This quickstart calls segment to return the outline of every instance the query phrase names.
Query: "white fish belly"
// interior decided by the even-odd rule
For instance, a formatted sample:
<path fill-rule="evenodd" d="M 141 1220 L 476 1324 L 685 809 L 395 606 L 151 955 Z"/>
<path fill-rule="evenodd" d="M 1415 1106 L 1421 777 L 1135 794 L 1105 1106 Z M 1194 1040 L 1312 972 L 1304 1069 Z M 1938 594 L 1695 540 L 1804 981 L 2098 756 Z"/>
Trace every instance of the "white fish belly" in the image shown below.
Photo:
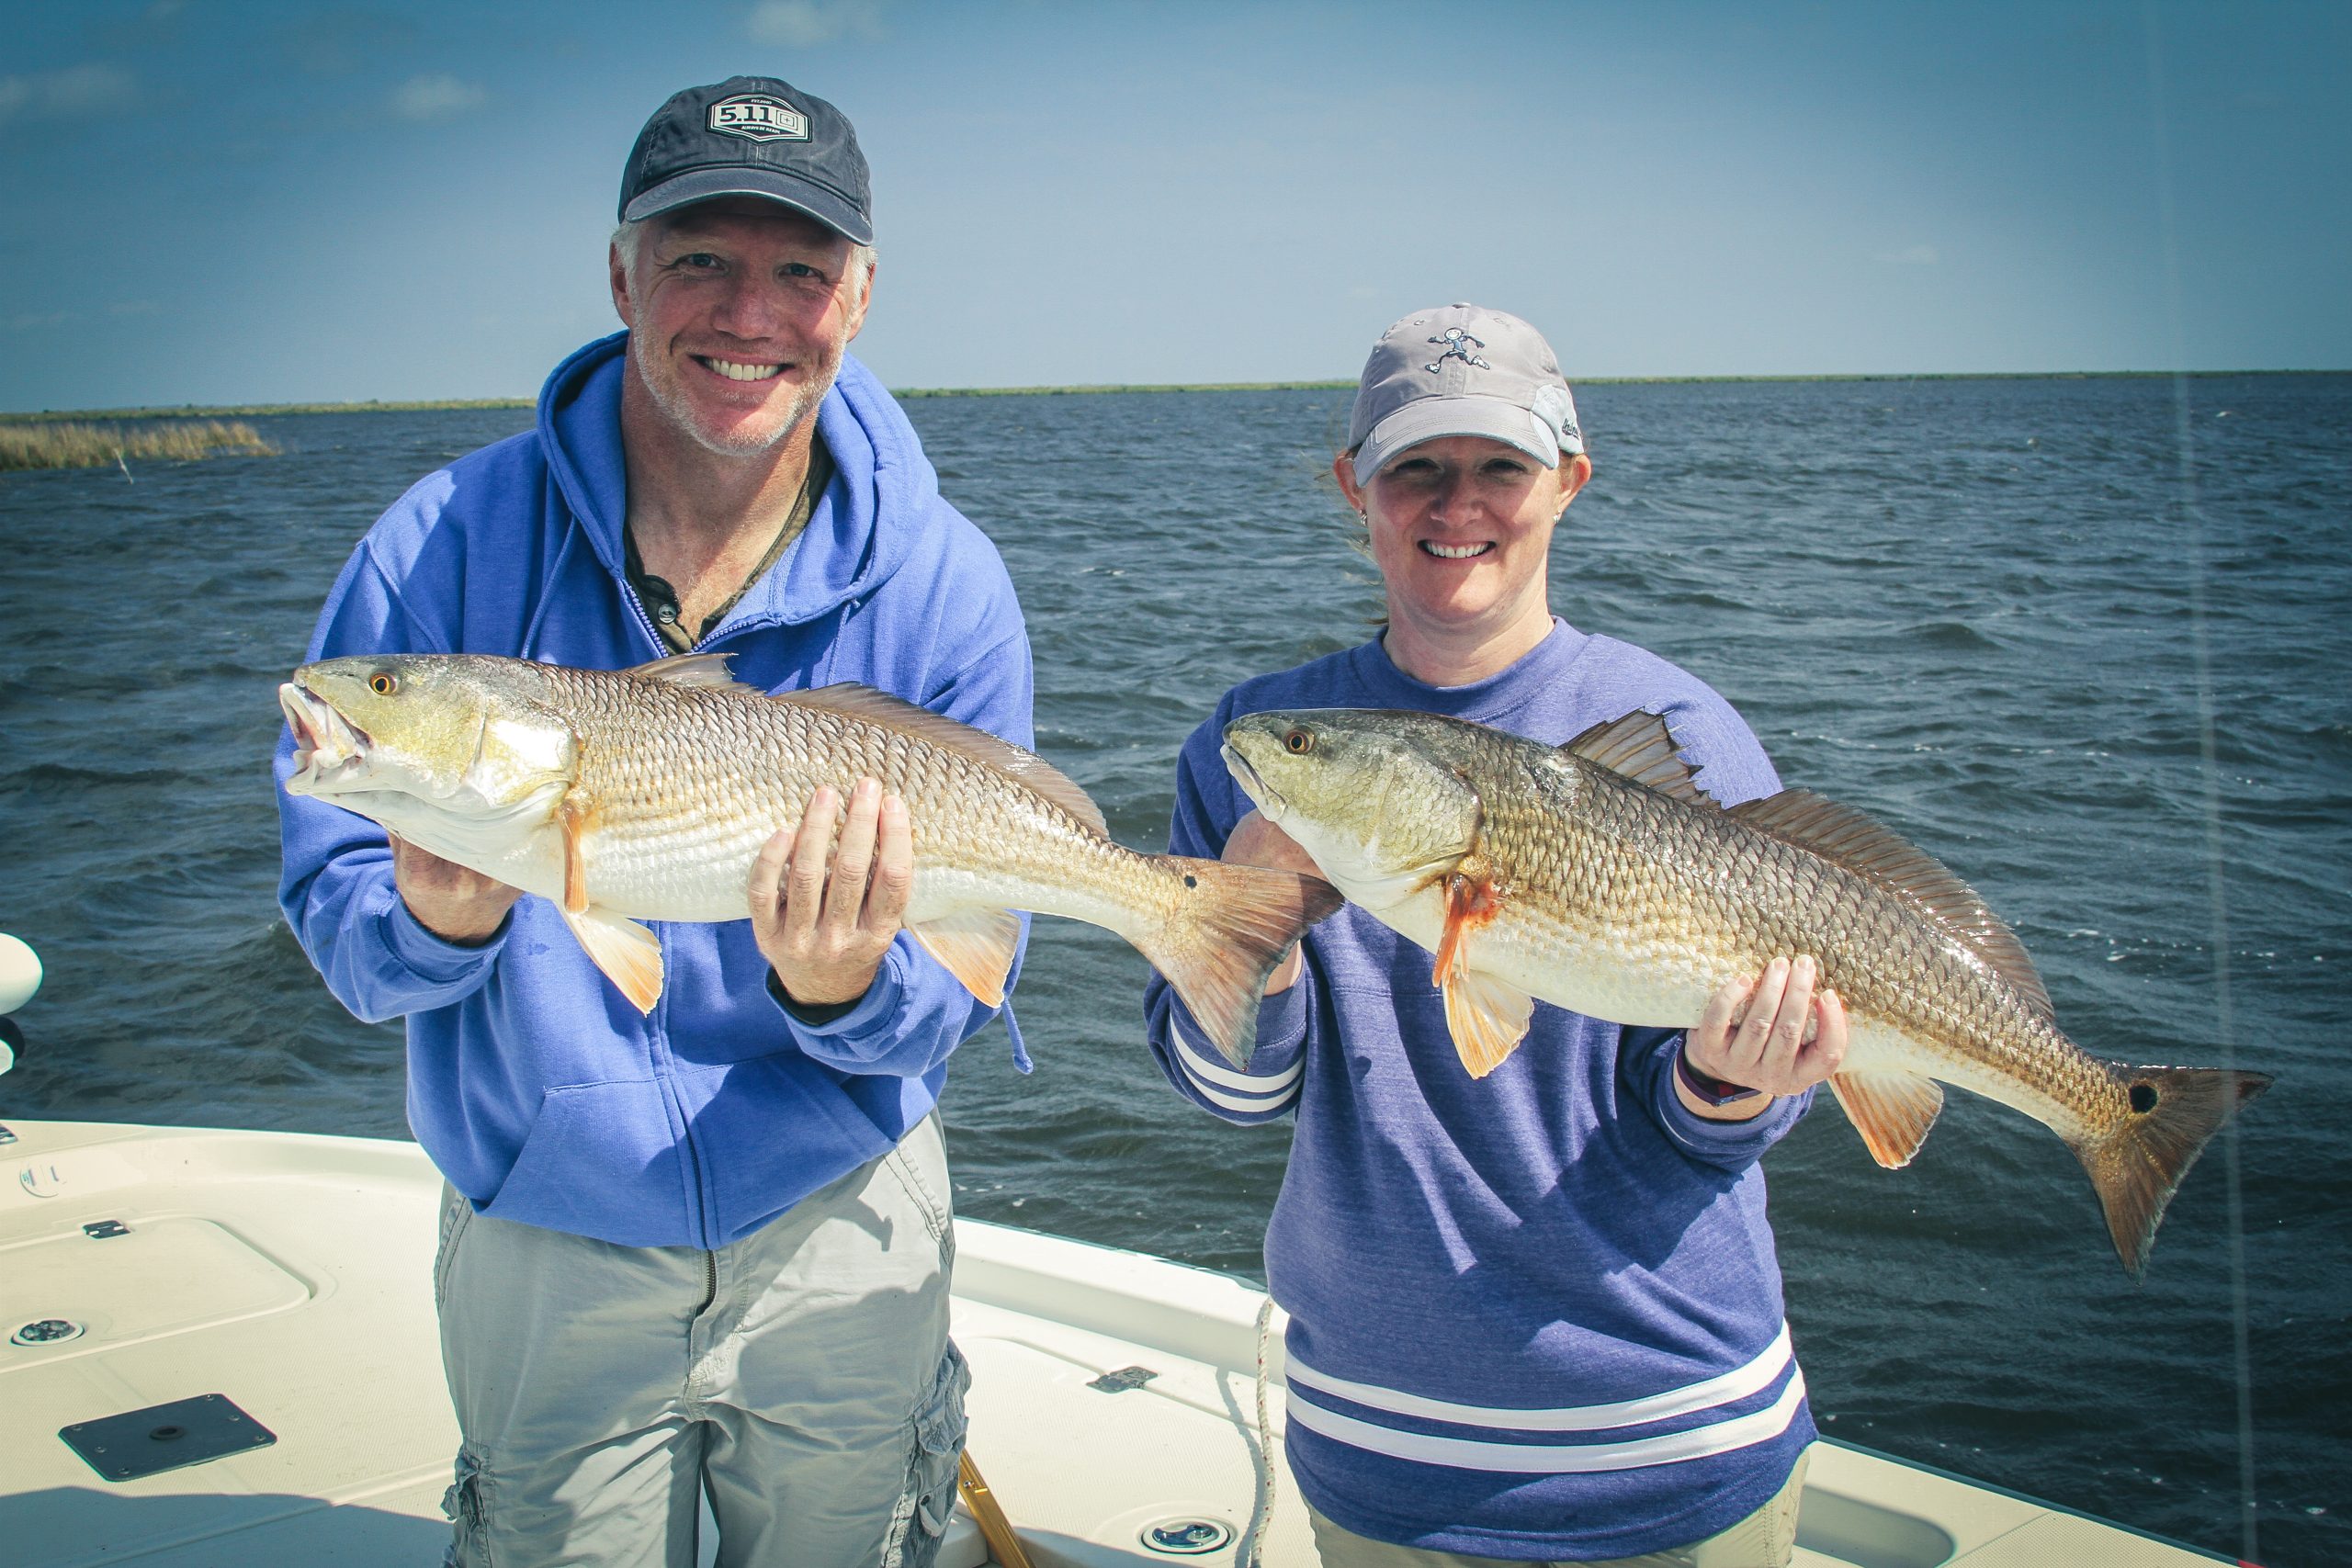
<path fill-rule="evenodd" d="M 759 825 L 684 827 L 658 835 L 590 835 L 582 850 L 592 903 L 634 919 L 700 923 L 748 919 L 751 869 L 774 829 Z M 921 925 L 974 909 L 1009 908 L 1076 918 L 1126 935 L 1139 923 L 1136 912 L 1087 876 L 1061 884 L 929 858 L 918 852 L 904 926 Z"/>
<path fill-rule="evenodd" d="M 1507 915 L 1467 933 L 1464 951 L 1469 968 L 1506 981 L 1539 999 L 1587 1016 L 1631 1026 L 1681 1028 L 1696 1023 L 1715 986 L 1696 975 L 1687 953 L 1665 953 L 1630 941 L 1599 940 Z M 1433 953 L 1442 939 L 1445 906 L 1440 893 L 1432 887 L 1401 902 L 1373 911 L 1385 925 Z"/>
<path fill-rule="evenodd" d="M 380 791 L 340 798 L 326 795 L 321 798 L 367 816 L 416 847 L 524 891 L 548 897 L 560 897 L 563 883 L 563 857 L 560 833 L 549 824 L 523 827 L 514 820 L 486 823 L 478 818 L 445 811 L 430 801 L 406 794 Z"/>

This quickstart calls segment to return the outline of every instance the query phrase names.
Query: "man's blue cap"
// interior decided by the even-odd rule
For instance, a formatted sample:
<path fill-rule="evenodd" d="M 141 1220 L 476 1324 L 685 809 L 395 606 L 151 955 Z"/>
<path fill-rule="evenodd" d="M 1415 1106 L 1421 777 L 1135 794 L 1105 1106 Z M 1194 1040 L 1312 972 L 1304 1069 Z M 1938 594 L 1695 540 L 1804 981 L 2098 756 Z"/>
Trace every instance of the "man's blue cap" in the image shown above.
<path fill-rule="evenodd" d="M 775 78 L 739 76 L 717 85 L 686 89 L 671 97 L 642 129 L 625 168 L 618 212 L 622 222 L 639 220 L 689 203 L 733 194 L 765 197 L 791 206 L 862 245 L 873 243 L 868 170 L 849 121 L 833 106 Z"/>

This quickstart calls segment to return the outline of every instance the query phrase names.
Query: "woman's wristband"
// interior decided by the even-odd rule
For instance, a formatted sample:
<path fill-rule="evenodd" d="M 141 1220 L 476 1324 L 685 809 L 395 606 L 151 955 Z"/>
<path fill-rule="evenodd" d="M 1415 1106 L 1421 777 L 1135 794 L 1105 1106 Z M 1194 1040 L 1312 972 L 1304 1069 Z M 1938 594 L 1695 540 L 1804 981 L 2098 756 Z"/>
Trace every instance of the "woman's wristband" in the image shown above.
<path fill-rule="evenodd" d="M 1675 1059 L 1675 1070 L 1683 1087 L 1698 1099 L 1713 1106 L 1720 1106 L 1756 1097 L 1761 1093 L 1759 1089 L 1724 1082 L 1700 1072 L 1689 1061 L 1686 1050 L 1678 1049 Z"/>

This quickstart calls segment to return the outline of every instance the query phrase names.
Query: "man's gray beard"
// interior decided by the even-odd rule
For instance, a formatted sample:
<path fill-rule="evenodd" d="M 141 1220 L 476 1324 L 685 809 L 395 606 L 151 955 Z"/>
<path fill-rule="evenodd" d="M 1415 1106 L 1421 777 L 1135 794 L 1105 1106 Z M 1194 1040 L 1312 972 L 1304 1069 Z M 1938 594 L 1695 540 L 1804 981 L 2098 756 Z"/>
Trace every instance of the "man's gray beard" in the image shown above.
<path fill-rule="evenodd" d="M 831 389 L 839 367 L 838 359 L 820 381 L 804 388 L 792 402 L 787 419 L 769 436 L 733 438 L 706 431 L 693 417 L 693 412 L 677 385 L 662 385 L 650 374 L 642 358 L 632 352 L 628 356 L 635 365 L 638 379 L 658 409 L 674 425 L 712 454 L 726 457 L 749 457 L 761 456 L 789 437 L 820 403 Z"/>

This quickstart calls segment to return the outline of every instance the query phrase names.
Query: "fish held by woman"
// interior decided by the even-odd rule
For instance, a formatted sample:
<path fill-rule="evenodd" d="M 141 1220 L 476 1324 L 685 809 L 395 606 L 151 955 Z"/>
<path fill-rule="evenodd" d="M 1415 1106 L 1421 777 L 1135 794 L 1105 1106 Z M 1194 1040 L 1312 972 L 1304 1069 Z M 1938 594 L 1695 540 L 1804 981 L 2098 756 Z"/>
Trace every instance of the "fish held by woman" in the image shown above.
<path fill-rule="evenodd" d="M 639 919 L 716 922 L 747 918 L 750 872 L 761 847 L 825 785 L 844 795 L 865 775 L 906 801 L 914 852 L 914 883 L 902 923 L 981 1002 L 999 1005 L 1020 936 L 1016 910 L 1067 916 L 1107 928 L 1131 942 L 1174 985 L 1223 1049 L 1247 1055 L 1264 978 L 1306 928 L 1338 907 L 1339 895 L 1315 877 L 1130 851 L 1110 840 L 1100 811 L 1079 787 L 1035 754 L 947 717 L 864 686 L 840 685 L 770 697 L 729 678 L 725 655 L 684 654 L 627 671 L 593 671 L 479 655 L 358 656 L 304 665 L 278 691 L 297 747 L 288 790 L 355 811 L 435 854 L 556 902 L 590 958 L 640 1010 L 650 1011 L 663 985 L 660 941 Z"/>
<path fill-rule="evenodd" d="M 1804 790 L 1724 808 L 1702 790 L 1658 716 L 1635 711 L 1555 748 L 1460 720 L 1418 713 L 1337 709 L 1242 716 L 1226 728 L 1224 757 L 1241 787 L 1351 900 L 1433 954 L 1451 1032 L 1466 1069 L 1482 1077 L 1508 1058 L 1526 1032 L 1533 998 L 1626 1025 L 1688 1028 L 1726 980 L 1757 975 L 1771 959 L 1811 953 L 1847 1010 L 1850 1046 L 1830 1086 L 1880 1166 L 1899 1168 L 1914 1156 L 1942 1107 L 1941 1081 L 1974 1090 L 2042 1122 L 2069 1145 L 2091 1177 L 2120 1258 L 2138 1279 L 2164 1211 L 2182 1177 L 2218 1128 L 2272 1081 L 2258 1072 L 2115 1064 L 2088 1055 L 2058 1029 L 2046 988 L 2018 939 L 1952 872 L 1871 818 Z"/>

